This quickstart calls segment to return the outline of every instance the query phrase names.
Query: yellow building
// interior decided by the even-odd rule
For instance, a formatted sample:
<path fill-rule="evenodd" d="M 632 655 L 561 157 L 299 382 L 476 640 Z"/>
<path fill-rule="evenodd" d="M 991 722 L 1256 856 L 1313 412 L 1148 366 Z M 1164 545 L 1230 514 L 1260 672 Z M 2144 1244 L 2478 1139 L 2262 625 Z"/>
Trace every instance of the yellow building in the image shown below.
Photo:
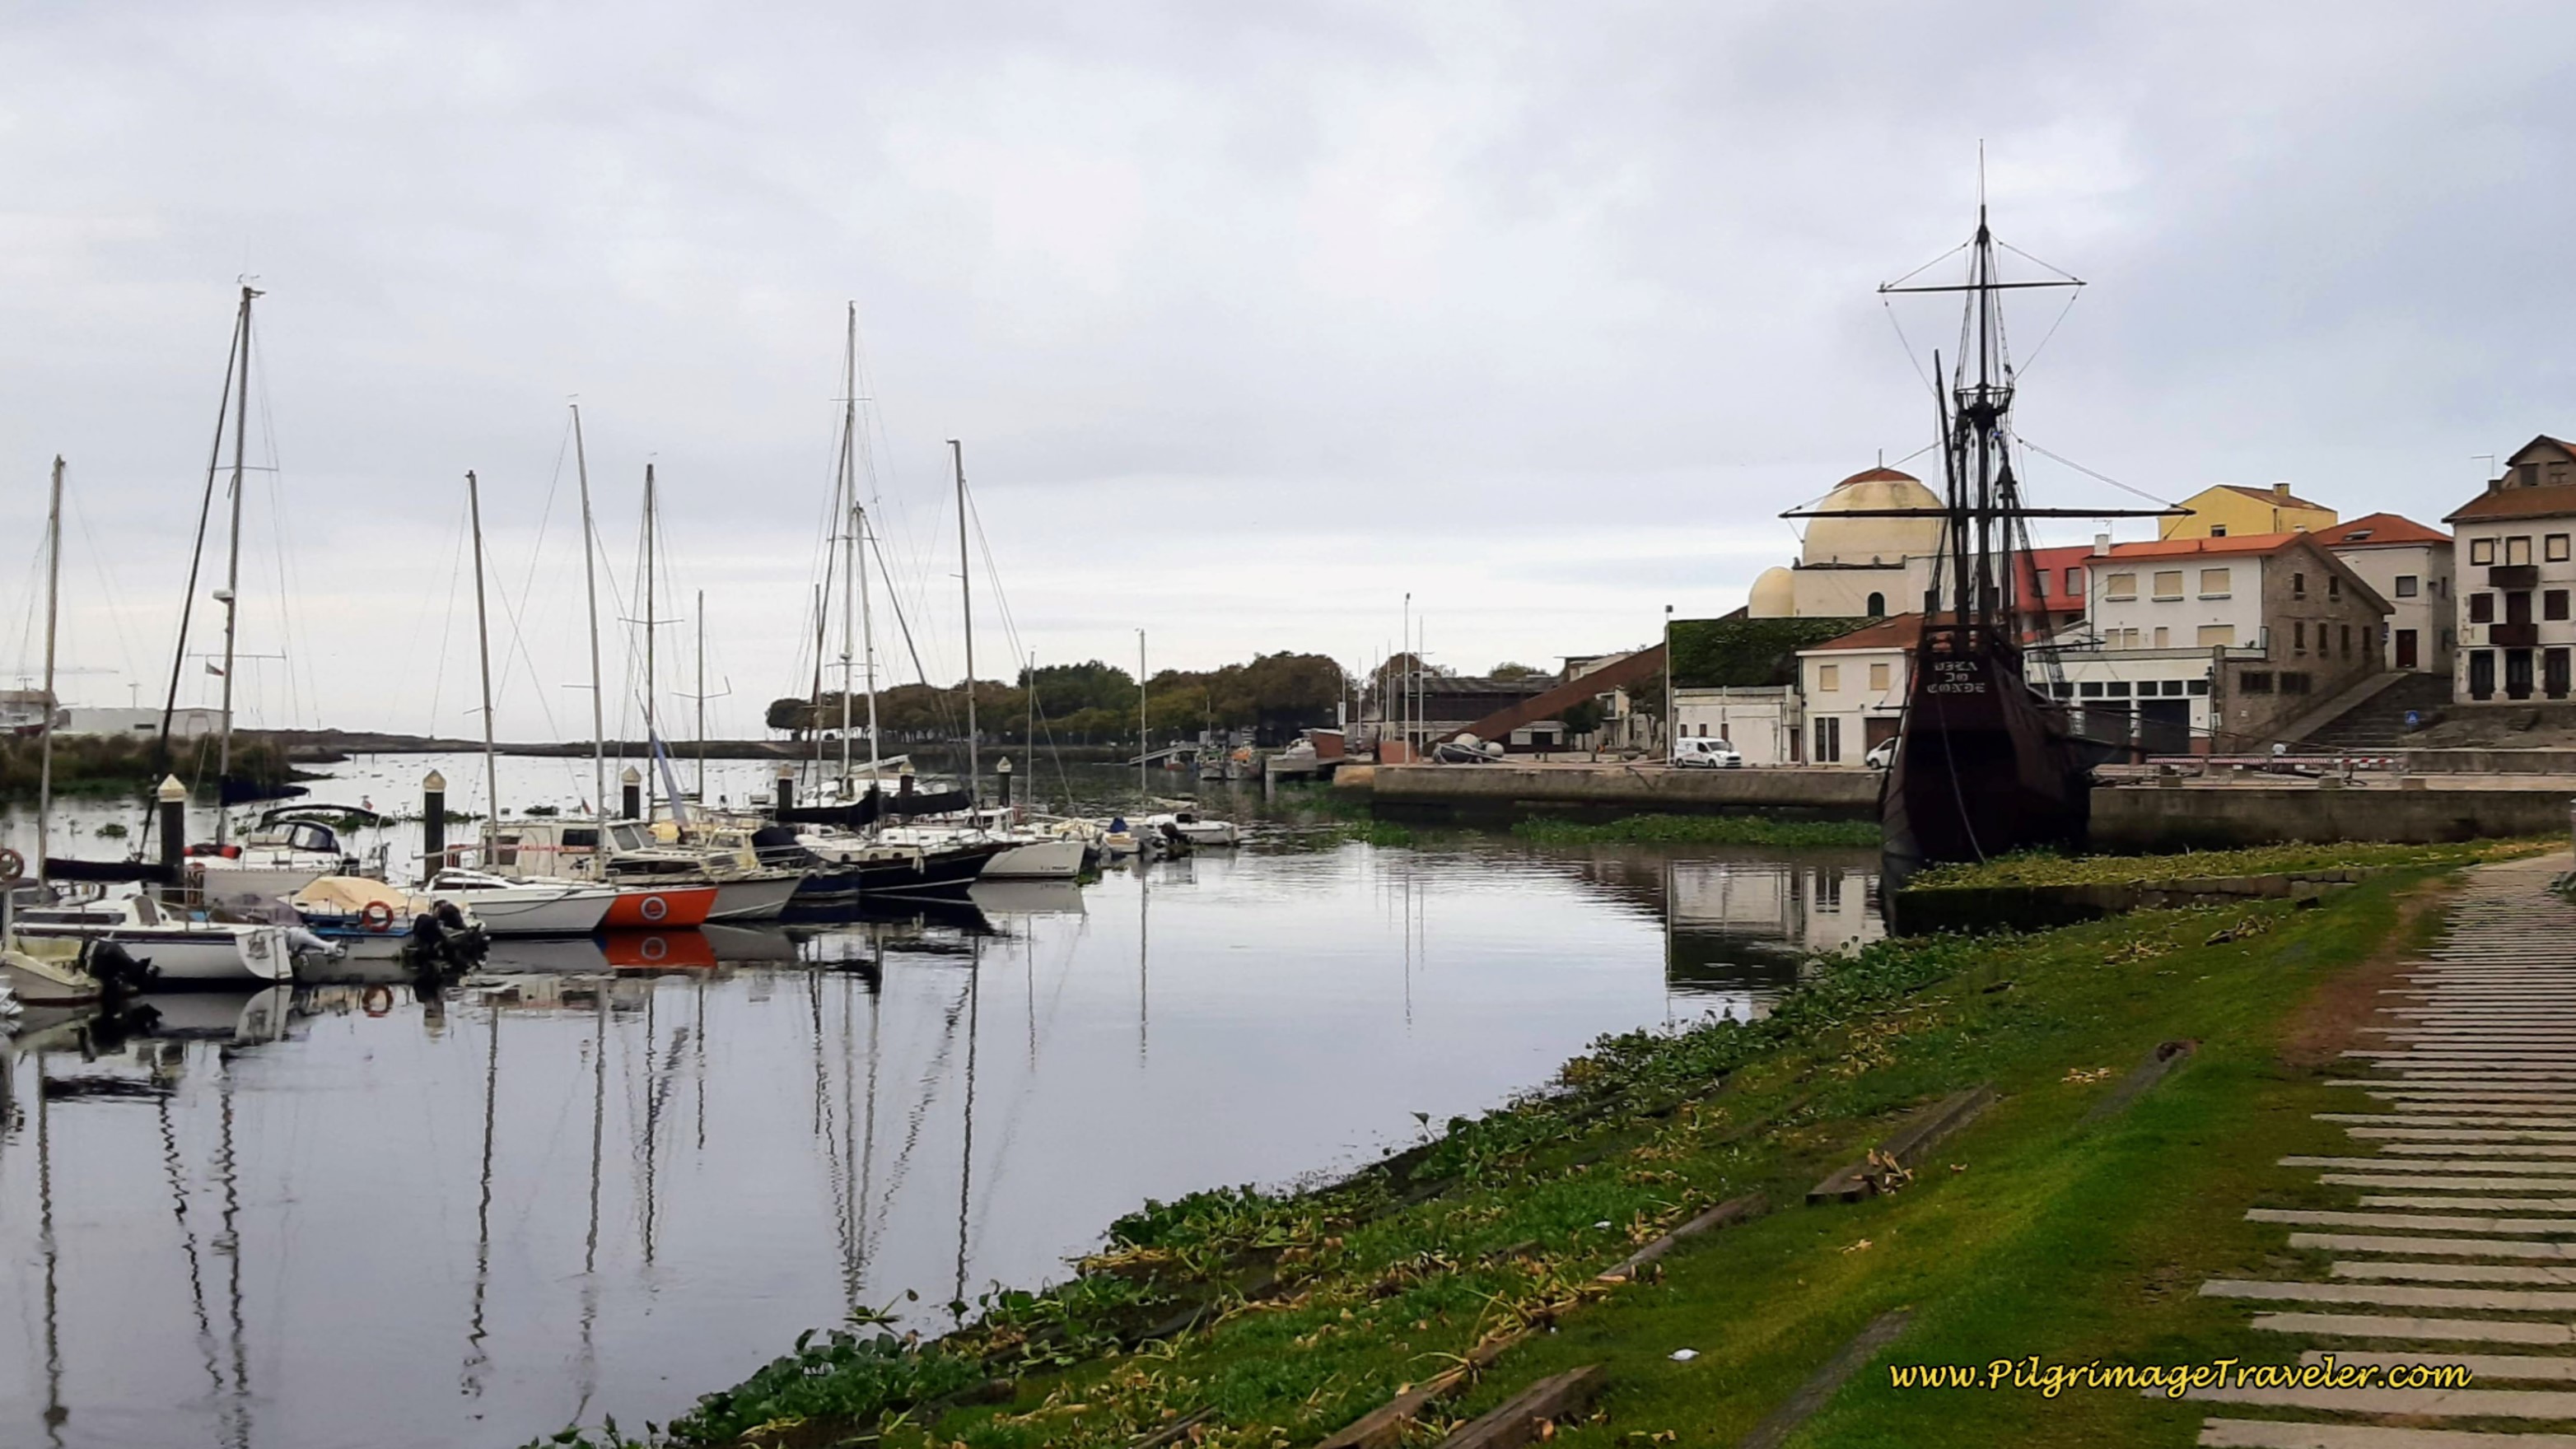
<path fill-rule="evenodd" d="M 2190 513 L 2161 520 L 2161 539 L 2206 538 L 2325 530 L 2339 522 L 2337 511 L 2294 496 L 2287 483 L 2276 483 L 2267 489 L 2228 484 L 2217 484 L 2181 502 Z"/>

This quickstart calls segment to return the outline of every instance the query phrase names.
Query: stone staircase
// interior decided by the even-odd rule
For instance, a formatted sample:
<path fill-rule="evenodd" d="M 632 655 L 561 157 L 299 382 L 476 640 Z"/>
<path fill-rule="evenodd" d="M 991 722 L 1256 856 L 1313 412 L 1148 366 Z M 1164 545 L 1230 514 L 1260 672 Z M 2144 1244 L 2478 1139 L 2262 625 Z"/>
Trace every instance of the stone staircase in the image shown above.
<path fill-rule="evenodd" d="M 2426 715 L 2451 703 L 2451 679 L 2444 675 L 2410 673 L 2304 737 L 2303 750 L 2342 754 L 2378 752 L 2406 746 L 2405 715 L 2411 710 Z"/>

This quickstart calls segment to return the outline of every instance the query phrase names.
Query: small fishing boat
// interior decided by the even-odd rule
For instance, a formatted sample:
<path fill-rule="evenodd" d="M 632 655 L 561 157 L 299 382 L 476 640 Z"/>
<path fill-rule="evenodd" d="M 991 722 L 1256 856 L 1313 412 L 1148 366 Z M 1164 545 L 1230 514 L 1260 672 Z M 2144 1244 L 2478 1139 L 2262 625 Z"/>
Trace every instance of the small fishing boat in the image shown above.
<path fill-rule="evenodd" d="M 516 880 L 487 872 L 452 867 L 435 873 L 422 894 L 434 901 L 449 901 L 468 909 L 487 934 L 494 937 L 586 936 L 601 928 L 621 893 L 611 887 L 560 882 Z"/>
<path fill-rule="evenodd" d="M 278 925 L 220 920 L 206 910 L 170 906 L 143 894 L 25 909 L 16 913 L 16 932 L 20 941 L 114 942 L 152 970 L 163 985 L 230 985 L 292 981 L 293 955 L 287 931 Z"/>
<path fill-rule="evenodd" d="M 290 896 L 323 876 L 383 874 L 388 848 L 381 842 L 363 857 L 340 837 L 339 828 L 352 821 L 381 827 L 389 819 L 363 807 L 302 804 L 263 811 L 247 836 L 236 844 L 191 846 L 185 866 L 191 883 L 208 902 L 271 901 Z"/>
<path fill-rule="evenodd" d="M 364 960 L 428 958 L 459 968 L 483 957 L 488 936 L 463 904 L 403 890 L 376 879 L 357 876 L 325 876 L 307 885 L 286 901 L 304 928 L 339 955 Z"/>
<path fill-rule="evenodd" d="M 1148 817 L 1146 824 L 1160 831 L 1167 827 L 1194 846 L 1229 847 L 1240 843 L 1240 832 L 1236 824 L 1229 820 L 1201 818 L 1195 811 L 1182 810 Z"/>

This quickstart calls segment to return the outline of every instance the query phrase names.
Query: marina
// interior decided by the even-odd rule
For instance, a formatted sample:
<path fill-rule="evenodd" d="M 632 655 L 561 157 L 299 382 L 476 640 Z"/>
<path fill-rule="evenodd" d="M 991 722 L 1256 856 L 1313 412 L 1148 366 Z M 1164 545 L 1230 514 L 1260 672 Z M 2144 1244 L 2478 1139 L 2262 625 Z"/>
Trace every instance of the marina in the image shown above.
<path fill-rule="evenodd" d="M 400 968 L 345 962 L 352 979 L 146 996 L 161 1018 L 126 1036 L 114 1023 L 30 1013 L 0 1075 L 0 1290 L 18 1307 L 0 1333 L 0 1440 L 72 1446 L 191 1442 L 282 1449 L 515 1443 L 606 1412 L 659 1419 L 764 1361 L 798 1333 L 874 1309 L 935 1331 L 992 1289 L 1055 1282 L 1119 1215 L 1219 1182 L 1293 1183 L 1348 1170 L 1531 1087 L 1598 1034 L 1765 1010 L 1807 957 L 1876 937 L 1874 855 L 1719 847 L 1553 846 L 1472 834 L 1383 848 L 1253 817 L 1249 846 L 1115 869 L 1088 886 L 1015 881 L 839 922 L 496 941 L 474 972 L 427 994 Z M 376 799 L 435 760 L 352 760 L 335 788 Z M 566 767 L 501 756 L 506 780 Z"/>

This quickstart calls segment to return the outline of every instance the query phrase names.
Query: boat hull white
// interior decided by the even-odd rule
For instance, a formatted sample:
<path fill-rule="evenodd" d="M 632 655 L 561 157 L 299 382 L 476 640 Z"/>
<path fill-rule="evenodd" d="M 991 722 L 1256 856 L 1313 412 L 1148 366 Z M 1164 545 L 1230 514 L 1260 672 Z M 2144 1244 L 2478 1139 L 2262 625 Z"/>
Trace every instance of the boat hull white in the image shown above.
<path fill-rule="evenodd" d="M 434 890 L 425 893 L 434 899 L 454 902 L 473 914 L 490 937 L 587 936 L 597 931 L 618 893 L 607 888 L 513 887 L 500 889 Z"/>
<path fill-rule="evenodd" d="M 744 922 L 776 919 L 782 914 L 805 878 L 800 872 L 749 880 L 717 880 L 717 901 L 706 917 L 711 922 Z"/>
<path fill-rule="evenodd" d="M 20 936 L 36 940 L 110 939 L 156 972 L 155 984 L 269 984 L 293 980 L 293 956 L 284 931 L 273 926 L 227 930 L 192 930 L 182 927 L 85 927 L 24 923 L 19 928 Z"/>
<path fill-rule="evenodd" d="M 980 879 L 999 881 L 1071 881 L 1080 876 L 1086 854 L 1085 842 L 1075 839 L 1033 841 L 1016 845 L 996 855 L 985 866 Z"/>

